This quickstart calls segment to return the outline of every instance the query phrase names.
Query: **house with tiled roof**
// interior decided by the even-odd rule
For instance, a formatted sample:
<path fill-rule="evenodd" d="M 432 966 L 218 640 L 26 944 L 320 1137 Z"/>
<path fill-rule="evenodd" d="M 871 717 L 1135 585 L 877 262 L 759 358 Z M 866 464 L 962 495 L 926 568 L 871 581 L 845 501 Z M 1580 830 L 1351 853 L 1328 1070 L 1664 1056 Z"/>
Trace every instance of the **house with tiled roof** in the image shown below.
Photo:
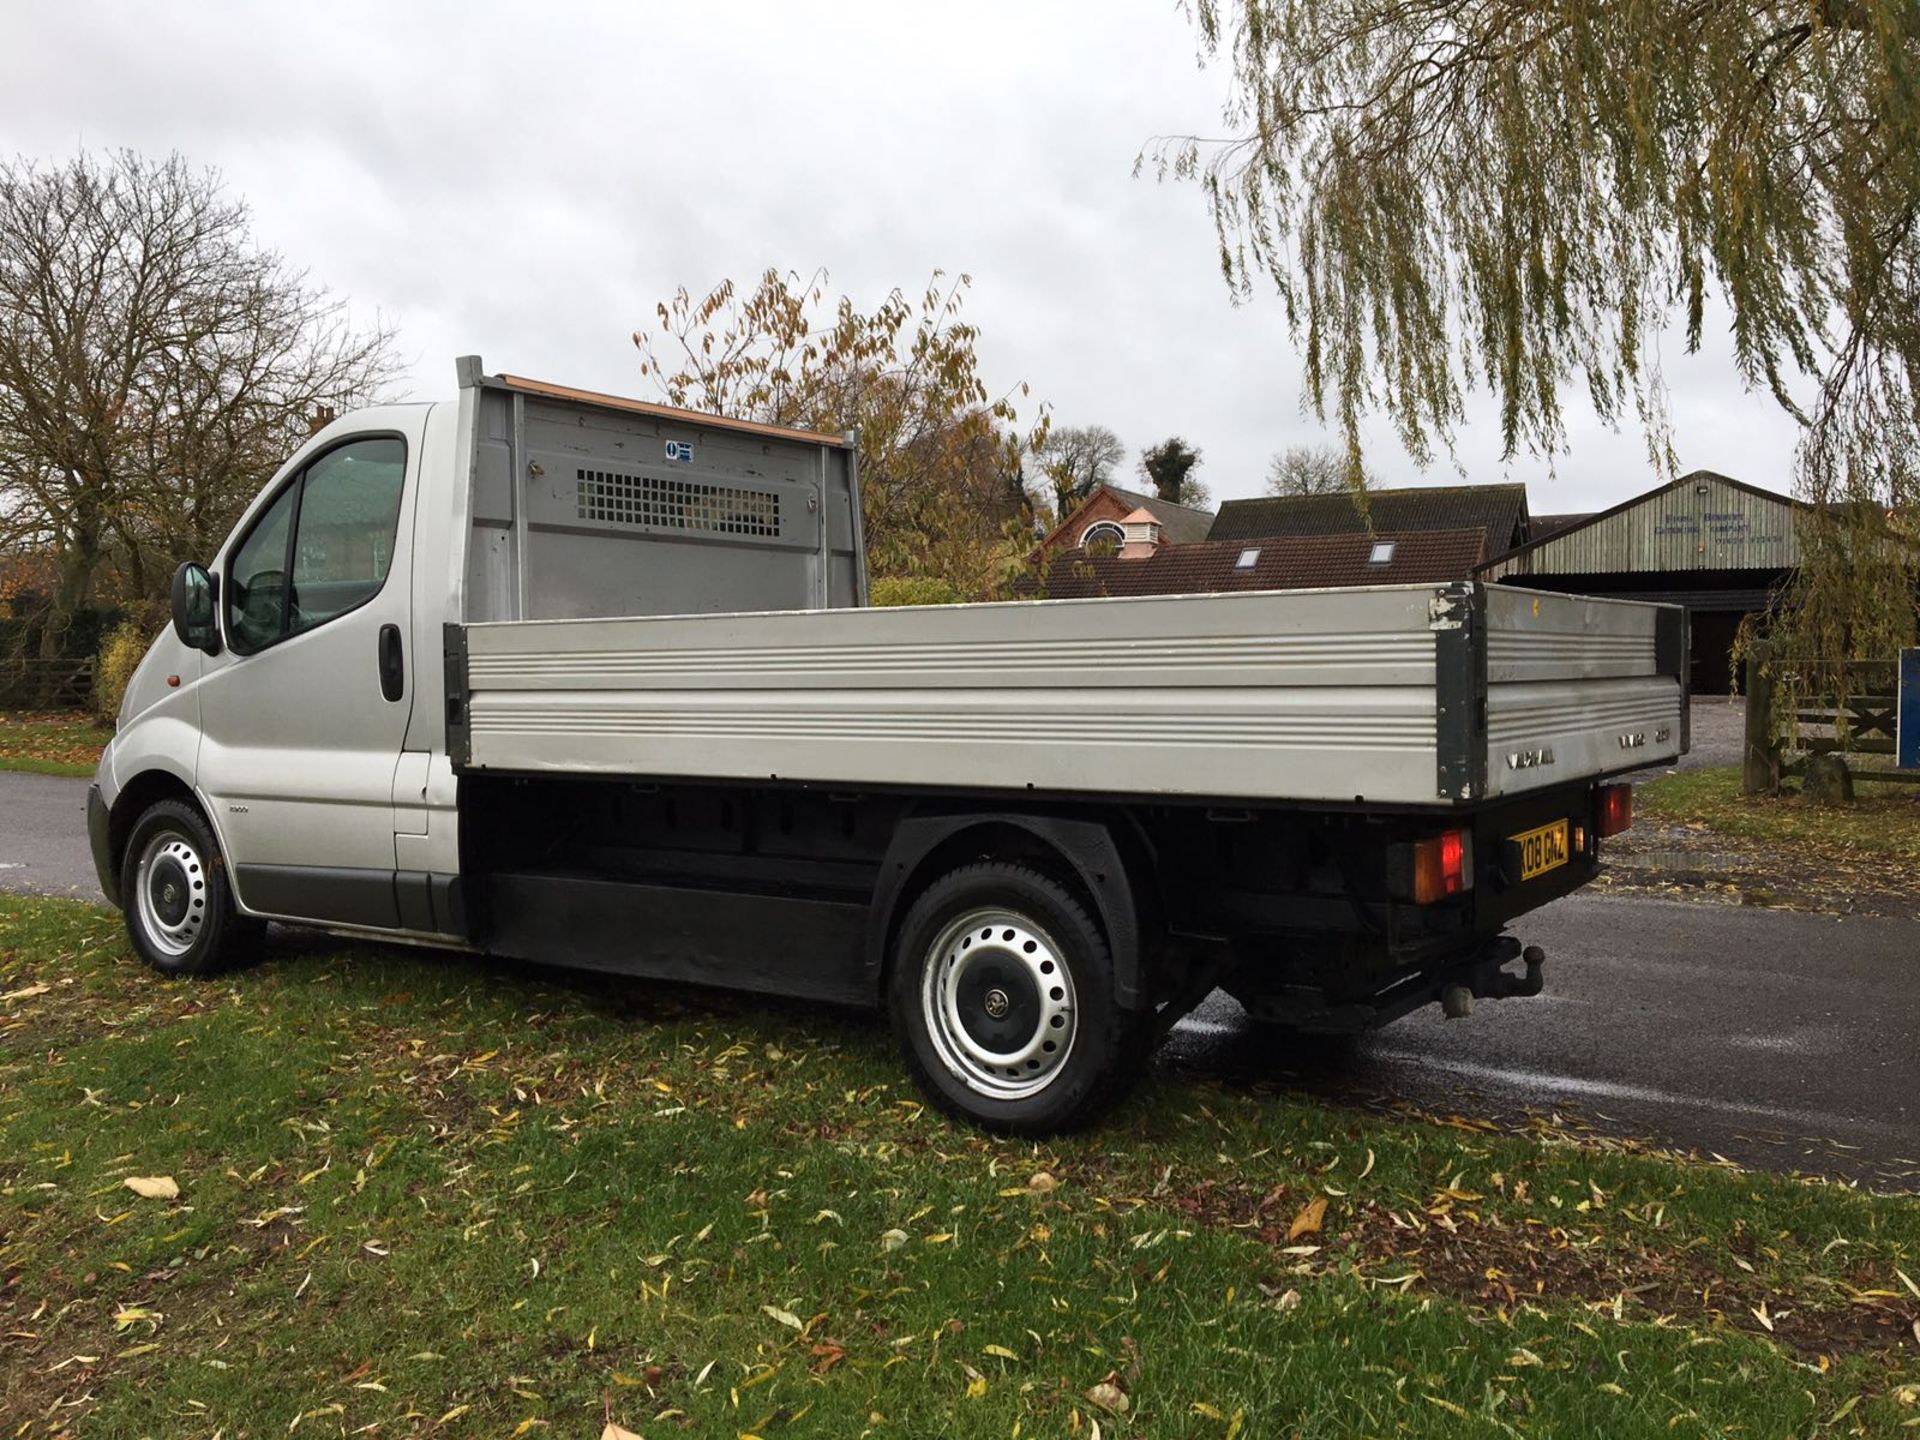
<path fill-rule="evenodd" d="M 1203 536 L 1192 533 L 1199 513 L 1103 486 L 1110 494 L 1095 511 L 1093 496 L 1041 546 L 1034 591 L 1054 598 L 1195 593 L 1441 582 L 1468 578 L 1483 562 L 1529 539 L 1526 490 L 1520 483 L 1260 498 L 1225 502 Z M 1163 516 L 1168 509 L 1186 511 L 1176 531 Z M 1136 498 L 1143 503 L 1115 516 L 1119 503 Z"/>
<path fill-rule="evenodd" d="M 1526 486 L 1516 483 L 1414 487 L 1296 496 L 1263 497 L 1224 502 L 1207 537 L 1211 540 L 1241 541 L 1265 537 L 1473 530 L 1486 532 L 1489 553 L 1497 554 L 1525 543 L 1530 537 Z"/>
<path fill-rule="evenodd" d="M 1483 529 L 1275 537 L 1248 541 L 1210 541 L 1175 546 L 1158 542 L 1149 521 L 1129 519 L 1127 540 L 1114 552 L 1065 551 L 1054 557 L 1034 591 L 1054 599 L 1213 593 L 1441 582 L 1464 578 L 1489 557 Z"/>
<path fill-rule="evenodd" d="M 1206 540 L 1215 518 L 1212 511 L 1165 501 L 1155 495 L 1133 491 L 1109 484 L 1099 485 L 1036 545 L 1032 558 L 1037 565 L 1067 551 L 1077 549 L 1112 550 L 1123 544 L 1126 518 L 1135 510 L 1146 509 L 1160 527 L 1161 544 L 1179 546 Z"/>

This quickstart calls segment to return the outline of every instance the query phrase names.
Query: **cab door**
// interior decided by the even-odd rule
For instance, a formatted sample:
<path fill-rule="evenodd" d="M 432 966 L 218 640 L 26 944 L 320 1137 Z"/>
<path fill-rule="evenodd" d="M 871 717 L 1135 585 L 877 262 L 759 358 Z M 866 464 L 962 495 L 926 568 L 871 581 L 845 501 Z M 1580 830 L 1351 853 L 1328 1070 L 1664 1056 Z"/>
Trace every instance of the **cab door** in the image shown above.
<path fill-rule="evenodd" d="M 308 456 L 251 515 L 227 547 L 219 577 L 224 648 L 203 669 L 198 780 L 222 838 L 238 899 L 252 913 L 383 928 L 396 928 L 394 781 L 415 694 L 411 633 L 411 564 L 423 412 L 399 412 L 412 425 L 341 437 Z"/>

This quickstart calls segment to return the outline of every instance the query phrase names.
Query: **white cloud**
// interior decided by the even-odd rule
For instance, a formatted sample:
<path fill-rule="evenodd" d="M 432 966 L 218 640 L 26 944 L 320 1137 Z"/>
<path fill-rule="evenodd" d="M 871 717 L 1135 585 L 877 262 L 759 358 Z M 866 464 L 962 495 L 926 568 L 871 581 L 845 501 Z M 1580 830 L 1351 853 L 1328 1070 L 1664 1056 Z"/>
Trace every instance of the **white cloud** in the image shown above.
<path fill-rule="evenodd" d="M 416 394 L 448 393 L 454 355 L 478 350 L 491 366 L 632 394 L 643 390 L 628 335 L 672 289 L 780 268 L 828 267 L 836 284 L 869 303 L 894 284 L 916 289 L 935 266 L 968 271 L 990 382 L 1028 381 L 1064 423 L 1108 423 L 1136 450 L 1176 431 L 1205 451 L 1204 476 L 1219 498 L 1257 493 L 1270 451 L 1323 434 L 1301 407 L 1299 360 L 1272 299 L 1234 308 L 1217 273 L 1212 230 L 1197 191 L 1131 178 L 1133 156 L 1153 133 L 1216 129 L 1225 77 L 1196 67 L 1191 26 L 1170 3 L 987 3 L 938 13 L 896 4 L 510 5 L 492 3 L 265 7 L 222 2 L 146 9 L 74 0 L 13 9 L 0 52 L 0 148 L 58 161 L 82 146 L 174 150 L 219 168 L 254 207 L 259 235 L 336 290 L 398 323 Z M 1680 459 L 1777 488 L 1788 484 L 1794 428 L 1767 400 L 1744 395 L 1725 353 L 1666 359 Z M 1555 480 L 1533 459 L 1502 467 L 1492 409 L 1479 403 L 1458 451 L 1470 479 L 1528 478 L 1539 511 L 1597 509 L 1651 482 L 1638 429 L 1615 433 L 1578 412 Z M 1422 477 L 1382 432 L 1374 468 L 1393 481 L 1457 479 L 1444 462 Z"/>

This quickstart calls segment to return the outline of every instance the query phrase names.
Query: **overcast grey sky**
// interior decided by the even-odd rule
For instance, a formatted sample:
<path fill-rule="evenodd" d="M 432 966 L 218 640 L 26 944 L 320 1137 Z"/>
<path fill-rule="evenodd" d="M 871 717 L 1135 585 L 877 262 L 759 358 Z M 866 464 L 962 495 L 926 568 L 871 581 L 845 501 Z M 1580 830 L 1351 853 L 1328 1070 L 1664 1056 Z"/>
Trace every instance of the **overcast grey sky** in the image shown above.
<path fill-rule="evenodd" d="M 1176 432 L 1203 449 L 1203 477 L 1221 499 L 1258 493 L 1269 453 L 1328 434 L 1301 406 L 1300 361 L 1272 297 L 1236 309 L 1218 275 L 1211 224 L 1195 189 L 1131 178 L 1134 155 L 1157 132 L 1218 132 L 1225 72 L 1198 68 L 1192 27 L 1171 0 L 981 3 L 939 10 L 902 3 L 514 4 L 134 5 L 0 1 L 0 150 L 59 160 L 86 146 L 176 150 L 217 169 L 254 207 L 258 234 L 356 305 L 396 323 L 416 397 L 450 394 L 453 355 L 478 351 L 489 366 L 623 393 L 646 394 L 629 336 L 676 286 L 821 266 L 865 307 L 896 285 L 915 293 L 935 267 L 971 273 L 986 379 L 999 388 L 1027 381 L 1063 424 L 1106 423 L 1135 450 Z M 1722 343 L 1698 357 L 1664 353 L 1681 464 L 1788 489 L 1794 428 L 1769 400 L 1744 395 Z M 1638 429 L 1616 432 L 1577 412 L 1565 455 L 1501 465 L 1494 411 L 1482 402 L 1458 446 L 1469 479 L 1527 479 L 1536 512 L 1597 509 L 1653 483 Z M 1458 477 L 1446 461 L 1423 473 L 1383 434 L 1369 457 L 1381 483 L 1445 483 Z"/>

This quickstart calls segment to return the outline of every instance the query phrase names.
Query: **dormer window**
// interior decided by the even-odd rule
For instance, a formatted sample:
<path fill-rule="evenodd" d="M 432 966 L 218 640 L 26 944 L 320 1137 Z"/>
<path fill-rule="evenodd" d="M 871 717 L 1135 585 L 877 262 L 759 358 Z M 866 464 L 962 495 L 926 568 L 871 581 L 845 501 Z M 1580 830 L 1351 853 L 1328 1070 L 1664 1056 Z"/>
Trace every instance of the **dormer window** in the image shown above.
<path fill-rule="evenodd" d="M 1091 554 L 1108 555 L 1115 553 L 1126 540 L 1126 531 L 1120 523 L 1110 520 L 1100 520 L 1090 525 L 1081 533 L 1080 546 Z"/>

